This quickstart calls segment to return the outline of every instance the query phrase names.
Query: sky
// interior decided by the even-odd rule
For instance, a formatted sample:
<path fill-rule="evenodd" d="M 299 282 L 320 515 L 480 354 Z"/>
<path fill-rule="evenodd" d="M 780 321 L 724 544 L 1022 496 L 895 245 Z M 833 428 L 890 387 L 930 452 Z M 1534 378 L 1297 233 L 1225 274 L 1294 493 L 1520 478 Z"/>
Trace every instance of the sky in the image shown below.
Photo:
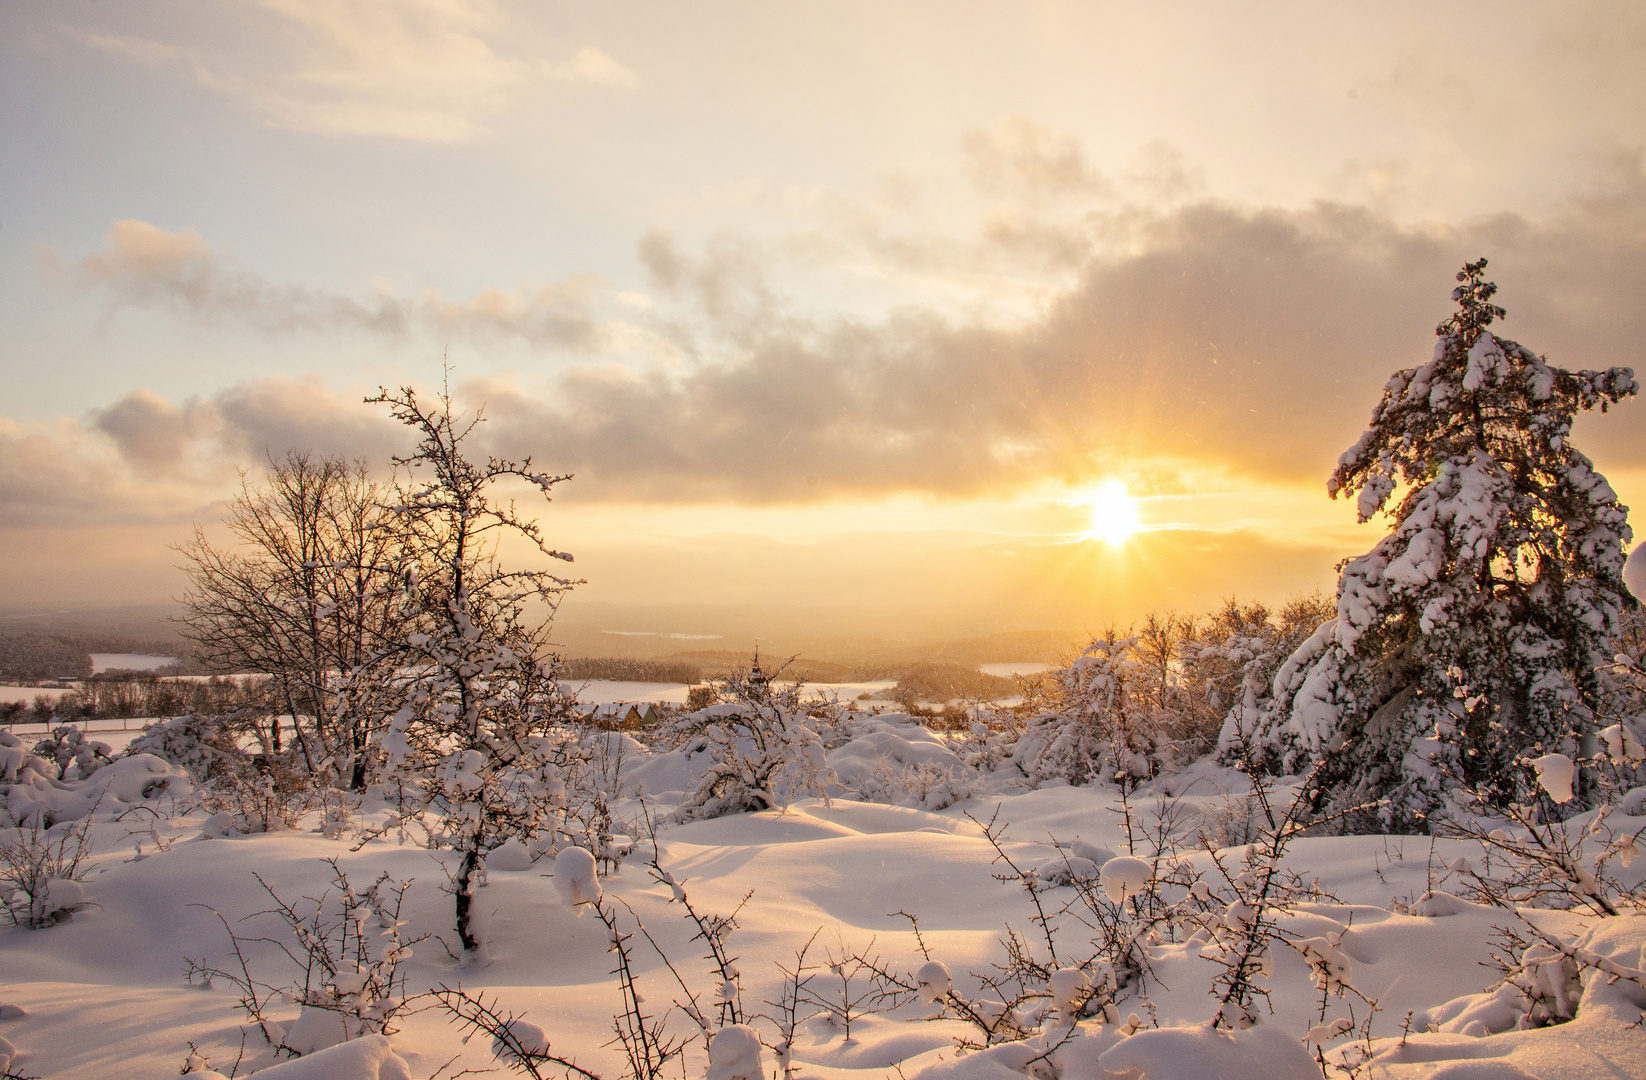
<path fill-rule="evenodd" d="M 1460 263 L 1488 256 L 1512 337 L 1570 368 L 1641 364 L 1646 318 L 1646 12 L 1638 3 L 1559 4 L 569 3 L 456 0 L 17 0 L 0 7 L 0 542 L 0 609 L 155 603 L 182 592 L 174 545 L 218 520 L 240 477 L 290 449 L 367 458 L 381 473 L 412 441 L 369 397 L 380 387 L 450 388 L 460 408 L 486 416 L 475 445 L 571 475 L 540 520 L 585 579 L 561 617 L 628 631 L 710 632 L 721 608 L 743 606 L 887 636 L 1123 623 L 1151 610 L 1208 611 L 1232 594 L 1271 602 L 1335 583 L 1334 564 L 1382 535 L 1324 489 L 1332 464 L 1359 435 L 1390 372 L 1426 360 Z M 1646 502 L 1646 411 L 1629 403 L 1579 424 L 1577 439 L 1628 502 Z M 1118 481 L 1134 496 L 1142 529 L 1121 543 L 1092 536 L 1091 504 Z"/>

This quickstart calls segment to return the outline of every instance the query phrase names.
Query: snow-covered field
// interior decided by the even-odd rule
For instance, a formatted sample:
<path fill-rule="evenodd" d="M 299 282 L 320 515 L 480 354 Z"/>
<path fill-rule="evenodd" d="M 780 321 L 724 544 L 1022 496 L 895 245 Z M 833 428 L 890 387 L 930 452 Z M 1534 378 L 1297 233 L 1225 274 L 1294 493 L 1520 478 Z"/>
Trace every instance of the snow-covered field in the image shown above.
<path fill-rule="evenodd" d="M 580 682 L 569 681 L 564 684 L 568 689 L 576 691 L 579 700 L 587 704 L 618 703 L 660 703 L 685 704 L 689 686 L 679 683 L 659 683 L 604 680 L 588 680 Z M 895 686 L 895 681 L 865 681 L 849 683 L 807 683 L 801 685 L 802 692 L 812 696 L 835 697 L 845 703 L 865 694 L 872 696 L 880 695 Z"/>
<path fill-rule="evenodd" d="M 453 856 L 388 836 L 361 846 L 357 832 L 329 839 L 312 813 L 294 828 L 237 837 L 167 796 L 144 799 L 141 770 L 166 771 L 155 759 L 131 758 L 96 773 L 110 789 L 96 812 L 82 906 L 69 921 L 42 930 L 0 929 L 0 1000 L 27 1012 L 0 1022 L 25 1075 L 90 1079 L 175 1077 L 193 1045 L 226 1075 L 246 1046 L 239 1074 L 270 1064 L 231 987 L 185 981 L 185 962 L 238 971 L 223 920 L 245 939 L 252 977 L 277 987 L 302 976 L 280 950 L 297 946 L 270 911 L 270 891 L 289 902 L 323 895 L 334 861 L 359 888 L 385 873 L 410 883 L 401 917 L 407 938 L 429 934 L 403 966 L 409 993 L 459 983 L 547 1030 L 554 1050 L 613 1080 L 625 1071 L 611 1025 L 622 1006 L 606 929 L 589 911 L 565 905 L 551 855 L 498 854 L 477 900 L 489 923 L 491 965 L 462 970 L 439 938 L 455 947 L 448 882 Z M 842 981 L 829 967 L 853 955 L 911 974 L 927 962 L 904 914 L 916 915 L 930 957 L 948 967 L 956 991 L 979 998 L 978 976 L 1002 961 L 1001 933 L 1013 926 L 1039 962 L 1069 968 L 1090 957 L 1092 933 L 1063 909 L 1076 890 L 1056 881 L 1127 848 L 1116 788 L 1002 785 L 934 812 L 847 797 L 800 799 L 788 808 L 664 826 L 656 854 L 700 913 L 739 914 L 730 941 L 743 1008 L 751 1019 L 781 997 L 781 971 L 810 940 L 818 995 L 839 995 Z M 1515 924 L 1514 914 L 1451 899 L 1449 864 L 1481 853 L 1465 841 L 1365 836 L 1297 839 L 1284 862 L 1319 892 L 1277 915 L 1294 938 L 1327 941 L 1344 978 L 1379 1006 L 1371 1026 L 1374 1077 L 1490 1080 L 1646 1077 L 1645 996 L 1629 982 L 1590 978 L 1578 1020 L 1551 1028 L 1484 1034 L 1504 1025 L 1486 998 L 1437 1033 L 1423 1032 L 1424 1012 L 1493 985 L 1494 928 Z M 1147 995 L 1125 1004 L 1135 1017 L 1085 1019 L 1070 1033 L 1050 1013 L 1023 1021 L 1047 1029 L 1033 1040 L 963 1055 L 955 1040 L 977 1030 L 916 1001 L 876 1016 L 863 972 L 846 991 L 864 1010 L 849 1029 L 820 1013 L 803 1023 L 792 1048 L 798 1077 L 820 1080 L 975 1080 L 1242 1077 L 1282 1080 L 1319 1074 L 1303 1038 L 1351 1011 L 1346 1000 L 1322 999 L 1300 950 L 1275 948 L 1259 1026 L 1236 1036 L 1209 1031 L 1217 964 L 1203 957 L 1206 939 L 1150 941 Z M 415 999 L 385 1049 L 357 1048 L 379 1064 L 346 1066 L 331 1052 L 281 1076 L 427 1078 L 498 1067 L 486 1037 L 465 1041 L 443 1012 Z M 642 850 L 600 881 L 625 933 L 640 920 L 695 991 L 712 999 L 717 987 L 671 889 L 653 878 Z M 894 716 L 868 719 L 827 757 L 842 789 L 867 789 L 886 769 L 953 760 L 953 747 Z M 642 810 L 665 816 L 706 764 L 690 747 L 653 755 L 625 736 L 610 736 L 623 750 L 617 818 L 637 822 Z M 1164 787 L 1165 802 L 1146 788 L 1131 797 L 1134 828 L 1168 815 L 1182 827 L 1241 816 L 1243 777 L 1202 763 Z M 1584 944 L 1627 972 L 1646 967 L 1646 916 L 1620 916 Z M 649 944 L 630 940 L 645 1006 L 662 1016 L 683 991 Z M 999 860 L 979 821 L 1007 826 L 1002 849 L 1018 867 L 1038 870 L 1060 955 L 1051 957 L 1030 895 Z M 1575 931 L 1576 915 L 1546 911 L 1531 917 L 1554 933 Z M 1188 851 L 1184 864 L 1216 880 L 1210 853 Z M 299 1008 L 273 997 L 270 1014 L 289 1025 Z M 385 806 L 368 802 L 354 824 L 381 821 Z M 701 1044 L 688 1055 L 687 1076 L 703 1076 Z M 1023 1047 L 1060 1043 L 1046 1063 Z M 675 1011 L 671 1029 L 690 1036 L 690 1023 Z M 1637 828 L 1646 821 L 1614 814 L 1613 824 Z M 750 1020 L 770 1046 L 774 1025 Z M 1324 1039 L 1338 1048 L 1357 1042 L 1350 1034 Z"/>
<path fill-rule="evenodd" d="M 121 653 L 92 653 L 93 674 L 98 674 L 111 670 L 125 670 L 146 671 L 158 669 L 177 662 L 174 657 L 145 654 Z"/>
<path fill-rule="evenodd" d="M 1012 663 L 992 663 L 979 665 L 979 670 L 986 674 L 1007 678 L 1022 675 L 1035 675 L 1051 670 L 1052 665 L 1040 662 L 1014 662 Z"/>

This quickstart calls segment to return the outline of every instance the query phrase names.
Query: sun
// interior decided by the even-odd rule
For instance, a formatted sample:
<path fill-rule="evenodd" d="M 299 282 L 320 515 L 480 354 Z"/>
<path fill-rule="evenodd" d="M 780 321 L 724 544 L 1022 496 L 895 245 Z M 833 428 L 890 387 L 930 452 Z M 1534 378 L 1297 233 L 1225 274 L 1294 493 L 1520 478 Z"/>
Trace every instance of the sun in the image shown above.
<path fill-rule="evenodd" d="M 1139 513 L 1137 501 L 1129 494 L 1124 481 L 1111 479 L 1100 484 L 1090 497 L 1090 527 L 1086 534 L 1089 538 L 1100 539 L 1118 547 L 1139 529 Z"/>

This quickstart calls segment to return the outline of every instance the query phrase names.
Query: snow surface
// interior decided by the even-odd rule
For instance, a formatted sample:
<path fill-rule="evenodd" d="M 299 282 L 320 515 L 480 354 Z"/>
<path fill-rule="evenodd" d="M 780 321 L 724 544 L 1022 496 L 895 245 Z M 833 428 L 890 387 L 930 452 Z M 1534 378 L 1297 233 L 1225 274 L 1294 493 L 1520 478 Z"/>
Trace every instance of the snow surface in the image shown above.
<path fill-rule="evenodd" d="M 631 703 L 685 703 L 689 688 L 687 684 L 605 680 L 567 681 L 561 683 L 569 690 L 576 692 L 578 700 L 586 704 Z M 855 700 L 860 694 L 878 695 L 896 686 L 894 681 L 861 681 L 842 683 L 802 683 L 803 691 L 810 696 L 837 697 L 843 701 Z"/>
<path fill-rule="evenodd" d="M 24 1072 L 73 1080 L 176 1077 L 190 1041 L 226 1076 L 246 1030 L 231 988 L 186 983 L 184 957 L 222 967 L 235 963 L 218 912 L 245 938 L 279 934 L 256 874 L 283 898 L 315 895 L 329 877 L 328 857 L 362 886 L 384 872 L 412 882 L 401 915 L 407 935 L 438 934 L 455 947 L 448 882 L 455 856 L 387 838 L 353 851 L 354 838 L 327 839 L 312 814 L 295 829 L 208 840 L 202 812 L 165 816 L 163 802 L 133 789 L 154 768 L 138 760 L 108 781 L 117 807 L 99 808 L 91 832 L 95 850 L 73 920 L 44 930 L 0 928 L 0 996 L 28 1014 L 0 1021 Z M 936 812 L 840 797 L 662 828 L 658 855 L 699 912 L 730 913 L 752 891 L 731 941 L 746 1009 L 777 998 L 783 964 L 819 930 L 817 950 L 873 947 L 883 963 L 917 976 L 927 1003 L 949 990 L 976 995 L 978 974 L 1000 959 L 1004 925 L 1033 932 L 1034 905 L 1022 886 L 994 879 L 1002 868 L 976 820 L 1010 823 L 1004 849 L 1018 866 L 1089 865 L 1130 892 L 1141 886 L 1129 858 L 1115 789 L 1061 786 L 975 795 Z M 1373 1027 L 1379 1079 L 1646 1076 L 1646 1033 L 1633 1026 L 1645 1005 L 1624 982 L 1592 981 L 1578 1020 L 1552 1028 L 1504 1032 L 1489 1000 L 1494 935 L 1512 916 L 1446 894 L 1448 866 L 1480 851 L 1462 840 L 1370 836 L 1297 839 L 1286 865 L 1334 896 L 1278 915 L 1289 932 L 1320 945 L 1381 1008 Z M 712 995 L 717 988 L 672 891 L 633 856 L 617 873 L 590 881 L 591 858 L 521 850 L 492 868 L 475 901 L 486 914 L 492 965 L 462 970 L 438 941 L 423 942 L 403 965 L 412 992 L 461 979 L 607 1078 L 623 1073 L 610 1025 L 620 1003 L 606 927 L 567 904 L 592 885 L 633 910 L 687 976 Z M 1319 1076 L 1306 1035 L 1326 1036 L 1311 971 L 1298 951 L 1277 948 L 1267 985 L 1273 1010 L 1258 1027 L 1231 1035 L 1207 1030 L 1216 967 L 1195 941 L 1151 945 L 1153 1014 L 1133 1025 L 1083 1023 L 1061 1054 L 1064 1080 Z M 820 1016 L 797 1029 L 791 1051 L 803 1080 L 881 1080 L 894 1069 L 910 1080 L 1018 1080 L 1035 1068 L 1033 1049 L 1022 1042 L 957 1056 L 958 1021 L 911 1023 L 936 1007 L 916 1001 L 897 1014 L 854 1019 L 850 1039 Z M 258 1073 L 275 1079 L 421 1080 L 456 1056 L 452 1071 L 497 1067 L 488 1038 L 460 1042 L 461 1031 L 430 1009 L 409 1015 L 388 1042 L 361 1039 Z M 1225 813 L 1244 779 L 1203 764 L 1171 783 L 1185 815 Z M 1619 918 L 1586 945 L 1632 970 L 1642 966 L 1646 917 Z M 647 1002 L 661 1011 L 680 991 L 655 954 L 636 948 L 637 981 Z M 731 1034 L 714 1071 L 730 1080 L 747 1075 L 751 1052 L 771 1076 L 772 1055 Z M 867 727 L 861 737 L 902 752 L 948 749 L 890 722 Z M 630 777 L 689 769 L 685 753 L 654 755 L 616 735 L 632 759 Z M 273 943 L 249 941 L 246 955 L 261 979 L 281 977 L 283 959 Z M 1058 1015 L 1081 994 L 1085 973 L 1056 972 L 1050 987 Z M 1407 1011 L 1441 1028 L 1399 1039 Z M 897 911 L 917 913 L 929 960 Z M 702 1078 L 711 1066 L 698 1041 L 688 1074 Z M 1133 814 L 1147 817 L 1153 794 L 1133 793 Z M 1538 917 L 1557 930 L 1578 917 L 1553 911 Z M 275 1005 L 275 1020 L 290 1025 L 299 1007 Z M 369 803 L 363 822 L 381 821 L 386 808 Z M 620 819 L 639 808 L 627 797 L 615 805 Z M 862 745 L 839 760 L 865 759 Z M 1209 871 L 1203 853 L 1184 856 Z M 770 1047 L 774 1030 L 755 1022 Z"/>
<path fill-rule="evenodd" d="M 90 657 L 93 665 L 93 675 L 116 669 L 145 671 L 158 669 L 178 662 L 174 657 L 145 654 L 119 653 L 90 653 Z"/>
<path fill-rule="evenodd" d="M 1029 675 L 1038 674 L 1051 670 L 1052 664 L 1040 662 L 1015 662 L 1013 663 L 992 663 L 979 665 L 979 670 L 986 674 L 1004 678 L 1008 678 L 1020 675 Z"/>

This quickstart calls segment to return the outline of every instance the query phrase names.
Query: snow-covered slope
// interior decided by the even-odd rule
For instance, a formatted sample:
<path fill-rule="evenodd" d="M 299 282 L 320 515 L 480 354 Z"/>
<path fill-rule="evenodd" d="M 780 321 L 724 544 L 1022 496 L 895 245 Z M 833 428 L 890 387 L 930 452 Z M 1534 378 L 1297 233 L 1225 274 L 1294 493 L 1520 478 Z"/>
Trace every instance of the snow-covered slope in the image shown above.
<path fill-rule="evenodd" d="M 121 790 L 122 803 L 97 810 L 83 905 L 71 920 L 42 930 L 0 929 L 0 999 L 27 1011 L 0 1024 L 27 1074 L 86 1079 L 175 1077 L 192 1044 L 226 1076 L 246 1043 L 240 1074 L 271 1063 L 228 986 L 185 981 L 186 961 L 220 969 L 236 964 L 223 920 L 248 942 L 244 952 L 255 978 L 277 985 L 292 977 L 270 893 L 289 901 L 318 896 L 331 877 L 330 858 L 360 886 L 384 874 L 411 882 L 402 914 L 407 936 L 438 934 L 454 952 L 448 854 L 385 837 L 359 848 L 355 838 L 326 839 L 312 815 L 295 830 L 209 839 L 200 812 L 169 815 L 171 796 Z M 910 973 L 927 962 L 903 912 L 917 916 L 926 948 L 969 994 L 1002 957 L 1000 934 L 1010 924 L 1043 954 L 1030 894 L 993 876 L 1005 870 L 980 821 L 1008 827 L 1000 848 L 1019 867 L 1047 867 L 1127 849 L 1117 791 L 1063 786 L 970 798 L 937 812 L 843 798 L 801 800 L 787 810 L 740 814 L 663 828 L 658 857 L 702 912 L 739 914 L 732 939 L 743 1003 L 751 1016 L 780 995 L 780 971 L 810 939 L 821 995 L 837 992 L 831 965 L 855 954 Z M 1337 941 L 1355 987 L 1380 1005 L 1372 1027 L 1378 1077 L 1610 1077 L 1646 1075 L 1646 1035 L 1636 1023 L 1644 1005 L 1626 983 L 1593 986 L 1577 1021 L 1552 1028 L 1485 1035 L 1484 1028 L 1400 1037 L 1404 1020 L 1491 986 L 1494 931 L 1513 915 L 1443 898 L 1420 902 L 1467 844 L 1375 837 L 1298 839 L 1285 864 L 1322 893 L 1280 917 L 1289 932 Z M 1303 1037 L 1321 1024 L 1320 996 L 1299 953 L 1276 949 L 1262 1024 L 1236 1036 L 1207 1031 L 1216 966 L 1202 956 L 1204 941 L 1160 942 L 1150 949 L 1149 1005 L 1134 1031 L 1086 1020 L 1049 1065 L 1035 1066 L 1023 1044 L 959 1055 L 954 1042 L 969 1030 L 956 1020 L 911 1024 L 937 1008 L 918 1003 L 854 1019 L 849 1040 L 840 1022 L 817 1015 L 798 1031 L 792 1052 L 800 1078 L 881 1080 L 891 1068 L 936 1080 L 1043 1078 L 1250 1076 L 1279 1080 L 1299 1061 L 1319 1075 Z M 554 1048 L 608 1078 L 624 1073 L 610 1025 L 621 1005 L 606 928 L 556 888 L 553 856 L 498 858 L 476 900 L 489 918 L 492 965 L 463 971 L 437 937 L 419 943 L 403 966 L 411 993 L 442 984 L 483 992 L 546 1031 Z M 438 1009 L 411 1012 L 391 1040 L 281 1065 L 269 1077 L 396 1078 L 495 1066 L 488 1039 L 462 1039 Z M 691 984 L 714 990 L 693 927 L 637 854 L 600 882 L 606 897 L 632 909 Z M 1239 802 L 1238 778 L 1206 768 L 1175 781 L 1190 791 L 1163 805 L 1144 790 L 1131 800 L 1134 827 L 1163 807 L 1180 818 L 1228 813 Z M 841 773 L 882 756 L 950 755 L 940 740 L 896 734 L 895 725 L 870 728 L 829 755 Z M 1590 944 L 1631 970 L 1642 968 L 1646 918 L 1621 918 Z M 661 1013 L 681 991 L 656 954 L 640 942 L 633 949 L 644 998 Z M 683 754 L 652 756 L 630 746 L 636 776 L 684 769 Z M 1074 954 L 1090 935 L 1066 916 L 1058 938 Z M 275 998 L 270 1015 L 289 1023 L 298 1009 Z M 1041 897 L 1053 907 L 1071 890 L 1050 885 Z M 701 1048 L 689 1060 L 690 1075 L 704 1075 Z M 384 808 L 367 806 L 361 822 L 380 818 Z M 1209 854 L 1184 856 L 1207 870 Z"/>

